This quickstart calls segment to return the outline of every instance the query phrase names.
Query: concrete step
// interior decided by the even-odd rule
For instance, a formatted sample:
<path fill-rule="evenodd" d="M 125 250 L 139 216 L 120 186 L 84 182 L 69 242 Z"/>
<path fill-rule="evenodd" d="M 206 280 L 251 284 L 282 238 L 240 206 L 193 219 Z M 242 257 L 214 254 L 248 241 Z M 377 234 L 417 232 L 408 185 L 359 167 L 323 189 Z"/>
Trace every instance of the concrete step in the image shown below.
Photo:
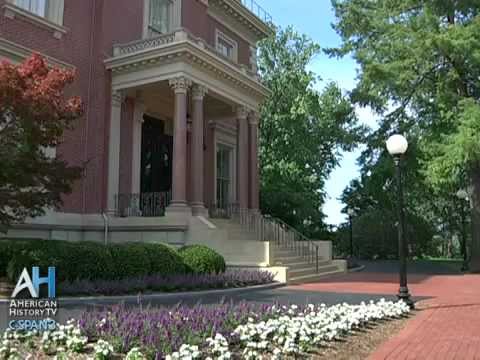
<path fill-rule="evenodd" d="M 296 255 L 286 256 L 275 256 L 273 257 L 274 263 L 287 265 L 292 264 L 303 263 L 307 263 L 309 262 L 307 258 L 302 256 L 297 255 L 295 254 Z M 321 257 L 319 257 L 319 261 L 325 260 L 325 258 Z"/>
<path fill-rule="evenodd" d="M 295 263 L 291 263 L 281 266 L 288 266 L 289 269 L 292 270 L 308 268 L 315 268 L 317 264 L 305 261 L 304 261 L 302 262 Z M 329 260 L 325 259 L 321 259 L 320 261 L 319 259 L 319 267 L 324 266 L 330 265 L 332 262 Z M 279 266 L 282 264 L 278 264 Z"/>
<path fill-rule="evenodd" d="M 307 275 L 291 277 L 289 275 L 288 283 L 291 284 L 300 284 L 318 282 L 325 278 L 325 277 L 337 274 L 340 274 L 344 272 L 336 267 L 336 270 L 323 272 L 324 273 L 317 274 L 315 273 Z"/>
<path fill-rule="evenodd" d="M 338 270 L 337 266 L 330 263 L 331 264 L 326 264 L 322 266 L 319 266 L 319 270 L 317 274 L 316 270 L 316 266 L 296 269 L 290 269 L 289 267 L 288 274 L 288 275 L 290 279 L 294 278 L 298 278 L 304 276 L 312 275 L 316 275 L 320 274 L 334 272 Z"/>
<path fill-rule="evenodd" d="M 289 257 L 302 256 L 303 252 L 300 250 L 297 251 L 293 250 L 279 250 L 275 249 L 274 248 L 273 253 L 276 257 L 282 257 L 280 258 Z M 313 257 L 314 253 L 306 251 L 305 250 L 305 255 L 309 255 Z M 319 253 L 319 256 L 321 256 L 321 253 Z"/>

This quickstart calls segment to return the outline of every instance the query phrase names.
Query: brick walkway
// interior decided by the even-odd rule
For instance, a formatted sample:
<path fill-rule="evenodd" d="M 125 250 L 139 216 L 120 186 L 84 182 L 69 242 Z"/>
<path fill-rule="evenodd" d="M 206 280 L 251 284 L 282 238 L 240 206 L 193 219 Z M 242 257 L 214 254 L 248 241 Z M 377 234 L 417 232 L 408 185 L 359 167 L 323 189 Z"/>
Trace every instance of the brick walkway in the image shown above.
<path fill-rule="evenodd" d="M 445 359 L 466 360 L 480 360 L 480 275 L 437 275 L 415 274 L 409 276 L 410 292 L 417 297 L 428 297 L 418 303 L 416 316 L 412 318 L 401 332 L 385 343 L 370 357 L 371 360 L 390 359 L 402 359 L 441 360 Z M 300 285 L 293 288 L 313 291 L 382 294 L 388 294 L 395 293 L 398 289 L 398 279 L 395 274 L 381 273 L 355 273 L 329 279 L 321 283 Z"/>

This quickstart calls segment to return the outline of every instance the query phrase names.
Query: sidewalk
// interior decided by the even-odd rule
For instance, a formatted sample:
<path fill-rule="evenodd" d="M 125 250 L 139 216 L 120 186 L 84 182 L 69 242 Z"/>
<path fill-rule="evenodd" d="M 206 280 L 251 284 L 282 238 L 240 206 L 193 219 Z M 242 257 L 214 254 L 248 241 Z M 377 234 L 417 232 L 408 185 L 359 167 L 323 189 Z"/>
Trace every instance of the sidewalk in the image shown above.
<path fill-rule="evenodd" d="M 409 321 L 404 329 L 377 349 L 368 359 L 372 360 L 389 359 L 389 360 L 432 359 L 480 360 L 480 275 L 443 275 L 411 274 L 409 277 L 410 291 L 414 297 L 423 298 L 417 305 L 417 314 Z M 306 290 L 326 292 L 339 292 L 381 294 L 397 293 L 398 287 L 398 278 L 396 274 L 386 273 L 366 273 L 349 274 L 339 277 L 327 279 L 321 283 L 300 285 L 295 288 Z"/>

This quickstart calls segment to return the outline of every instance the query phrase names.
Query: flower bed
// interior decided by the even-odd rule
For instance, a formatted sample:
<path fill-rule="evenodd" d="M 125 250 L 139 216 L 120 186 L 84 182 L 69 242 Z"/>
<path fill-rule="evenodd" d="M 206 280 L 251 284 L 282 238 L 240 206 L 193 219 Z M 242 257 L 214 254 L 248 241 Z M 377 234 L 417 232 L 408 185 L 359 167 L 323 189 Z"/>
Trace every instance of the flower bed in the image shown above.
<path fill-rule="evenodd" d="M 161 276 L 163 275 L 155 275 L 112 281 L 96 280 L 98 281 L 79 280 L 71 282 L 64 282 L 59 285 L 59 292 L 63 295 L 122 295 L 131 293 L 160 291 L 165 292 L 192 291 L 199 290 L 216 289 L 237 288 L 249 286 L 269 284 L 274 282 L 274 275 L 268 272 L 260 271 L 229 270 L 228 272 L 217 274 L 184 274 Z"/>
<path fill-rule="evenodd" d="M 0 347 L 0 359 L 22 359 L 30 355 L 35 358 L 54 356 L 58 359 L 85 359 L 93 357 L 97 359 L 126 359 L 130 360 L 153 359 L 227 359 L 231 358 L 254 359 L 272 359 L 309 357 L 309 352 L 331 341 L 347 336 L 352 330 L 361 328 L 376 322 L 402 317 L 409 313 L 409 307 L 403 302 L 394 303 L 382 300 L 377 303 L 354 305 L 341 304 L 330 307 L 324 305 L 292 306 L 261 305 L 248 303 L 207 306 L 165 308 L 129 309 L 121 306 L 108 310 L 85 313 L 78 322 L 71 322 L 57 331 L 44 333 L 41 337 L 33 332 L 27 334 L 6 332 Z"/>

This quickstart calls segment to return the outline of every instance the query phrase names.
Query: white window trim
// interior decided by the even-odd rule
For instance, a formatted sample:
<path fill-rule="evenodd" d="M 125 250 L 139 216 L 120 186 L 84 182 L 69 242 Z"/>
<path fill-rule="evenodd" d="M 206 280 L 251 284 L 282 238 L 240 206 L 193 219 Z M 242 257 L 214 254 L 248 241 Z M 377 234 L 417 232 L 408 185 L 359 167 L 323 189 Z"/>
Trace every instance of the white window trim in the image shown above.
<path fill-rule="evenodd" d="M 58 24 L 44 17 L 35 14 L 29 11 L 17 6 L 12 3 L 8 2 L 3 7 L 4 11 L 4 15 L 6 18 L 13 19 L 19 16 L 25 20 L 33 24 L 52 30 L 54 38 L 60 39 L 68 32 L 68 28 Z M 63 22 L 63 15 L 62 20 Z"/>
<path fill-rule="evenodd" d="M 222 38 L 222 40 L 232 45 L 233 49 L 233 57 L 229 58 L 231 60 L 238 63 L 238 45 L 237 41 L 233 40 L 233 39 L 222 32 L 216 28 L 215 33 L 215 48 L 222 56 L 226 56 L 218 51 L 218 43 L 219 38 Z"/>
<path fill-rule="evenodd" d="M 170 0 L 170 7 L 169 11 L 170 21 L 169 28 L 167 32 L 169 33 L 181 28 L 182 6 L 182 0 Z M 147 39 L 147 38 L 151 37 L 150 28 L 149 30 L 150 20 L 150 0 L 144 0 L 143 25 L 143 39 Z"/>
<path fill-rule="evenodd" d="M 219 145 L 230 150 L 230 177 L 231 179 L 230 184 L 229 199 L 230 203 L 234 203 L 236 199 L 237 179 L 237 163 L 236 144 L 233 143 L 227 140 L 227 137 L 224 138 L 220 132 L 215 135 L 223 139 L 217 139 L 215 143 L 214 177 L 215 189 L 215 203 L 218 197 L 217 178 L 217 154 Z"/>

